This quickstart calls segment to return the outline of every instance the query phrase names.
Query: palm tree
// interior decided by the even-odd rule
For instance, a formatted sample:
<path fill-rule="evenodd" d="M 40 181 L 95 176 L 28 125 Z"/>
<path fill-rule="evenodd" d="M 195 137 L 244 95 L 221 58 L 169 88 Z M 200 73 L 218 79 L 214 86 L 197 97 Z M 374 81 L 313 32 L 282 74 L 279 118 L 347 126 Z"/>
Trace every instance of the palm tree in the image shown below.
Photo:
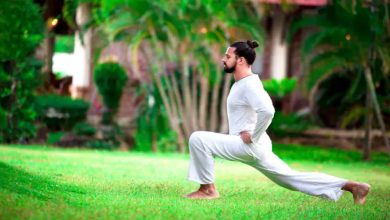
<path fill-rule="evenodd" d="M 367 90 L 366 107 L 366 138 L 363 158 L 367 160 L 370 158 L 371 138 L 370 132 L 371 128 L 371 111 L 374 110 L 377 120 L 382 131 L 386 146 L 390 152 L 390 147 L 388 139 L 386 135 L 386 130 L 375 88 L 375 83 L 372 76 L 375 63 L 379 60 L 382 66 L 381 70 L 382 74 L 389 75 L 390 53 L 390 35 L 388 13 L 389 4 L 377 1 L 351 0 L 344 1 L 335 1 L 327 6 L 319 10 L 318 14 L 310 16 L 305 16 L 295 21 L 291 28 L 291 34 L 304 27 L 317 27 L 317 30 L 310 34 L 305 40 L 302 49 L 302 55 L 308 58 L 308 68 L 309 74 L 307 78 L 307 86 L 310 93 L 311 107 L 313 107 L 313 98 L 319 85 L 326 79 L 333 74 L 339 73 L 347 70 L 356 72 L 354 74 L 363 74 L 365 81 Z M 356 89 L 356 86 L 351 86 L 350 90 Z"/>
<path fill-rule="evenodd" d="M 261 30 L 259 26 L 259 16 L 250 0 L 240 2 L 232 0 L 214 1 L 183 0 L 177 1 L 156 0 L 134 1 L 115 1 L 103 0 L 96 16 L 101 26 L 109 35 L 112 40 L 123 40 L 128 42 L 130 47 L 135 55 L 133 64 L 136 72 L 139 68 L 137 55 L 145 58 L 152 78 L 158 89 L 168 115 L 171 127 L 178 135 L 178 152 L 184 152 L 185 140 L 194 130 L 203 129 L 223 132 L 227 131 L 227 117 L 225 113 L 226 98 L 231 81 L 231 75 L 223 75 L 219 62 L 219 56 L 227 45 L 227 41 L 240 37 L 249 37 L 261 40 Z"/>

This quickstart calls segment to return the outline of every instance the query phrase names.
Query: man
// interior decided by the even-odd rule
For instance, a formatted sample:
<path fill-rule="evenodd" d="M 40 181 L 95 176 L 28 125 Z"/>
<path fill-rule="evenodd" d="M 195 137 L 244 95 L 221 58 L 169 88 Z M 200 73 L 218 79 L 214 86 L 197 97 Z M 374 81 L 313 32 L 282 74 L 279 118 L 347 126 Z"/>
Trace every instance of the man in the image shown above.
<path fill-rule="evenodd" d="M 214 184 L 214 156 L 234 161 L 240 161 L 253 167 L 278 184 L 288 189 L 337 201 L 345 190 L 353 193 L 354 203 L 363 204 L 370 189 L 370 185 L 347 180 L 321 173 L 300 172 L 293 170 L 272 152 L 272 143 L 266 131 L 272 120 L 275 111 L 271 99 L 264 89 L 258 76 L 252 73 L 251 68 L 256 56 L 255 49 L 259 44 L 254 41 L 242 41 L 231 44 L 222 60 L 225 72 L 233 74 L 235 81 L 227 99 L 227 104 L 229 127 L 229 135 L 203 131 L 194 132 L 189 139 L 190 161 L 188 179 L 200 183 L 200 189 L 185 196 L 192 199 L 213 199 L 218 198 L 219 194 Z"/>

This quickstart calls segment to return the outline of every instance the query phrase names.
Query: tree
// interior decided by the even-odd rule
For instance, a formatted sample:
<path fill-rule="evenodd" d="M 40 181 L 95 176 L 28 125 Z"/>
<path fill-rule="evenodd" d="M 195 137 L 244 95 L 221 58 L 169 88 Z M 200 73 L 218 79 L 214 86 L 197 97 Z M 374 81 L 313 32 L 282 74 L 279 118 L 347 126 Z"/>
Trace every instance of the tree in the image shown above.
<path fill-rule="evenodd" d="M 30 0 L 19 0 L 10 2 L 0 1 L 0 27 L 1 31 L 0 36 L 0 73 L 0 141 L 11 142 L 19 141 L 24 142 L 35 135 L 35 130 L 34 121 L 36 114 L 31 104 L 34 97 L 34 91 L 39 83 L 39 73 L 40 63 L 32 57 L 35 49 L 39 44 L 43 38 L 44 24 L 40 14 L 39 7 Z"/>
<path fill-rule="evenodd" d="M 95 18 L 109 35 L 112 40 L 123 40 L 128 42 L 134 54 L 134 68 L 137 72 L 139 68 L 137 61 L 139 55 L 146 59 L 152 79 L 157 86 L 166 110 L 171 127 L 177 134 L 178 140 L 178 151 L 184 152 L 185 140 L 194 131 L 200 129 L 223 132 L 227 132 L 226 98 L 231 82 L 231 75 L 224 76 L 218 59 L 230 40 L 240 37 L 249 37 L 262 41 L 259 17 L 251 1 L 244 1 L 240 2 L 231 0 L 215 1 L 210 0 L 204 1 L 187 0 L 175 1 L 154 0 L 138 1 L 112 1 L 106 0 L 101 3 L 101 8 L 96 11 Z"/>
<path fill-rule="evenodd" d="M 380 62 L 382 67 L 380 71 L 385 75 L 389 75 L 390 53 L 390 28 L 388 16 L 389 4 L 380 1 L 346 0 L 344 1 L 336 1 L 319 10 L 318 14 L 310 16 L 305 16 L 300 19 L 295 21 L 291 29 L 292 34 L 298 30 L 305 27 L 317 27 L 317 30 L 310 34 L 305 40 L 302 49 L 302 55 L 308 58 L 308 68 L 309 74 L 307 80 L 307 85 L 310 92 L 310 99 L 312 109 L 313 107 L 313 99 L 320 84 L 331 75 L 336 73 L 352 71 L 358 76 L 361 73 L 364 77 L 367 90 L 366 107 L 366 142 L 364 152 L 364 159 L 370 159 L 370 149 L 371 111 L 374 110 L 377 120 L 382 131 L 386 146 L 390 152 L 390 145 L 386 134 L 386 130 L 376 92 L 374 80 L 372 76 L 375 63 Z M 349 93 L 353 93 L 356 87 L 352 85 Z"/>

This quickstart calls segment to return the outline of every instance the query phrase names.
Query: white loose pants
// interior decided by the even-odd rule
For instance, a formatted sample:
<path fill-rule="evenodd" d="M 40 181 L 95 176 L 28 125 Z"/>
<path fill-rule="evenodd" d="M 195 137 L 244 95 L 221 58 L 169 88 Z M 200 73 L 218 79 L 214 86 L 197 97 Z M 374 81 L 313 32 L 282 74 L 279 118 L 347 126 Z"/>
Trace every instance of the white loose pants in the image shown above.
<path fill-rule="evenodd" d="M 294 191 L 299 191 L 311 195 L 337 201 L 343 193 L 341 189 L 347 181 L 347 180 L 321 173 L 307 172 L 301 172 L 293 170 L 277 156 L 272 151 L 272 144 L 269 138 L 259 144 L 245 144 L 239 136 L 222 134 L 213 132 L 197 131 L 192 134 L 189 140 L 190 159 L 188 179 L 203 184 L 209 184 L 214 183 L 214 156 L 229 160 L 242 162 L 253 167 L 261 172 L 270 179 L 279 185 Z"/>

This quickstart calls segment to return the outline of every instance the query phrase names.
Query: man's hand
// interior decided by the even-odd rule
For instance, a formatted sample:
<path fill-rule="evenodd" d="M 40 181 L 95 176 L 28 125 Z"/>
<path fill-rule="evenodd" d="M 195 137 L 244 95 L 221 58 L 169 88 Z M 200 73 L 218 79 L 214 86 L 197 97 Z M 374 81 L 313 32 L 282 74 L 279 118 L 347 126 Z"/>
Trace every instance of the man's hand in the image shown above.
<path fill-rule="evenodd" d="M 244 143 L 248 144 L 252 143 L 251 136 L 251 134 L 247 131 L 242 131 L 241 133 L 240 131 L 240 136 Z"/>

